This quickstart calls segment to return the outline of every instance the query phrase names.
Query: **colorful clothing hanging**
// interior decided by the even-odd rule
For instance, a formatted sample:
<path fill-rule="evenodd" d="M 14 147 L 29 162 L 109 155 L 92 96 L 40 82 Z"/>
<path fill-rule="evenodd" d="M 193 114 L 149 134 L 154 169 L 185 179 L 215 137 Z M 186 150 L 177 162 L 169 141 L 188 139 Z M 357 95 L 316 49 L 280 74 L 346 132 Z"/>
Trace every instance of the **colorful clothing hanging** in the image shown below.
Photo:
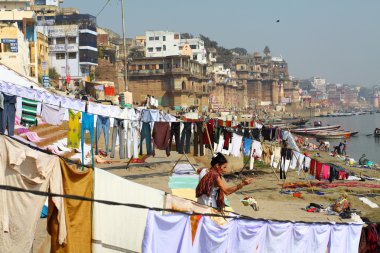
<path fill-rule="evenodd" d="M 59 229 L 58 218 L 58 211 L 56 207 L 51 204 L 51 198 L 49 198 L 49 202 L 48 223 L 47 227 L 48 231 L 51 236 L 51 252 L 60 253 L 73 253 L 77 252 L 90 253 L 92 246 L 92 223 L 91 219 L 92 203 L 85 201 L 77 201 L 79 200 L 64 198 L 64 211 L 67 227 L 67 239 L 65 245 L 60 245 L 58 242 L 58 233 Z M 93 190 L 93 170 L 89 169 L 84 172 L 79 172 L 75 166 L 70 166 L 62 159 L 60 159 L 60 163 L 63 182 L 63 188 L 64 194 L 81 196 L 84 197 L 91 198 Z"/>
<path fill-rule="evenodd" d="M 25 98 L 22 98 L 22 108 L 21 123 L 22 125 L 30 127 L 31 126 L 35 126 L 38 124 L 37 119 L 37 107 L 38 103 L 37 101 Z"/>
<path fill-rule="evenodd" d="M 79 148 L 80 136 L 80 126 L 81 112 L 74 113 L 70 108 L 69 111 L 69 120 L 68 127 L 69 127 L 67 139 L 67 146 L 70 148 Z"/>

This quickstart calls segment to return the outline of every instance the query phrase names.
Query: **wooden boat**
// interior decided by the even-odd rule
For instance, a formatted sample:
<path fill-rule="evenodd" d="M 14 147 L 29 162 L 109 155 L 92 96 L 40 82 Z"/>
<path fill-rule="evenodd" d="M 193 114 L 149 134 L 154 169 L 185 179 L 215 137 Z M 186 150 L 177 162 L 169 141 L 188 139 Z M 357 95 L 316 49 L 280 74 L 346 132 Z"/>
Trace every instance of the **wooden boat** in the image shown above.
<path fill-rule="evenodd" d="M 317 133 L 321 131 L 332 130 L 336 130 L 340 128 L 342 126 L 338 125 L 333 125 L 331 126 L 316 127 L 306 128 L 302 128 L 292 129 L 291 132 L 299 134 L 313 134 Z"/>
<path fill-rule="evenodd" d="M 321 132 L 317 134 L 313 135 L 318 139 L 340 139 L 349 138 L 352 136 L 356 135 L 359 132 L 341 131 L 327 131 L 325 132 Z"/>

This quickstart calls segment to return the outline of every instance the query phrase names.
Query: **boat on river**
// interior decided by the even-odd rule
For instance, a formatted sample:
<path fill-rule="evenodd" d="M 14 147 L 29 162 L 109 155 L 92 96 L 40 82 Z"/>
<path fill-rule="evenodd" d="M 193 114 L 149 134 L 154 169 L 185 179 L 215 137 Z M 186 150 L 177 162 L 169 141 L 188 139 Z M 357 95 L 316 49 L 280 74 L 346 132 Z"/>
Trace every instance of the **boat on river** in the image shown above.
<path fill-rule="evenodd" d="M 315 138 L 320 139 L 342 139 L 349 138 L 358 134 L 358 132 L 342 131 L 327 131 L 323 132 L 322 130 L 322 132 L 315 134 L 314 133 Z"/>
<path fill-rule="evenodd" d="M 322 131 L 331 131 L 339 129 L 342 126 L 338 125 L 333 125 L 331 126 L 324 126 L 318 127 L 304 128 L 300 128 L 292 129 L 291 132 L 298 134 L 308 134 L 312 135 Z"/>
<path fill-rule="evenodd" d="M 376 137 L 380 137 L 380 128 L 376 128 L 374 131 L 374 136 Z"/>

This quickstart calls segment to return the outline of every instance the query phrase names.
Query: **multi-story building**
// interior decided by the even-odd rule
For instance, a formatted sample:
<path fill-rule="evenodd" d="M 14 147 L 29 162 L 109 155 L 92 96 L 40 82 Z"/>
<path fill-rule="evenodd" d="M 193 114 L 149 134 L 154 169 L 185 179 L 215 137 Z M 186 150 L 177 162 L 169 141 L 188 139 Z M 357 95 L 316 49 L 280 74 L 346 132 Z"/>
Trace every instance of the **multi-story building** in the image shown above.
<path fill-rule="evenodd" d="M 28 10 L 30 6 L 33 1 L 29 0 L 0 0 L 0 9 L 5 10 Z"/>
<path fill-rule="evenodd" d="M 190 46 L 192 53 L 192 60 L 198 61 L 199 63 L 203 64 L 207 64 L 207 55 L 206 50 L 204 45 L 204 41 L 199 38 L 192 38 L 190 39 L 181 39 L 180 41 L 180 45 L 179 50 L 182 50 L 183 46 L 187 44 L 188 45 Z"/>
<path fill-rule="evenodd" d="M 32 43 L 30 48 L 31 48 L 30 52 L 31 70 L 32 76 L 37 74 L 35 73 L 37 73 L 39 80 L 41 80 L 42 76 L 48 76 L 49 72 L 48 73 L 49 63 L 49 53 L 48 36 L 43 33 L 37 31 L 37 34 L 36 43 Z M 37 71 L 36 69 L 36 65 L 38 69 Z"/>
<path fill-rule="evenodd" d="M 211 109 L 216 111 L 231 110 L 239 110 L 244 109 L 248 106 L 246 90 L 246 86 L 241 82 L 237 80 L 236 74 L 229 69 L 225 69 L 223 63 L 216 63 L 208 70 L 212 73 L 214 86 L 211 93 L 210 98 L 210 103 Z"/>
<path fill-rule="evenodd" d="M 298 82 L 290 80 L 288 72 L 288 66 L 285 60 L 281 57 L 272 57 L 269 49 L 267 46 L 264 50 L 264 57 L 259 52 L 255 52 L 253 55 L 241 56 L 235 60 L 235 69 L 239 80 L 246 85 L 247 89 L 248 103 L 250 107 L 259 105 L 260 106 L 276 105 L 284 103 L 298 102 L 300 98 L 299 91 Z"/>
<path fill-rule="evenodd" d="M 146 37 L 146 57 L 150 58 L 151 57 L 161 57 L 174 56 L 179 55 L 180 49 L 179 51 L 180 43 L 180 33 L 164 31 L 147 31 L 145 35 Z"/>
<path fill-rule="evenodd" d="M 129 80 L 128 84 L 129 90 L 133 93 L 134 99 L 138 104 L 143 103 L 148 95 L 154 96 L 159 101 L 159 105 L 166 108 L 179 109 L 193 107 L 199 110 L 207 111 L 208 109 L 210 92 L 213 84 L 206 75 L 206 67 L 196 61 L 191 60 L 189 56 L 170 56 L 166 57 L 155 57 L 135 59 L 129 64 L 129 69 L 128 74 Z"/>
<path fill-rule="evenodd" d="M 49 59 L 50 67 L 56 69 L 60 76 L 61 83 L 69 81 L 76 83 L 77 81 L 85 79 L 90 81 L 91 77 L 94 78 L 95 66 L 97 66 L 98 60 L 97 37 L 96 17 L 88 14 L 77 14 L 77 10 L 72 10 L 70 13 L 68 10 L 68 15 L 54 15 L 46 16 L 40 14 L 38 18 L 41 31 L 47 28 L 49 40 Z"/>
<path fill-rule="evenodd" d="M 3 44 L 11 44 L 13 49 L 13 54 L 2 58 L 2 62 L 6 65 L 13 65 L 15 70 L 22 70 L 21 73 L 22 74 L 32 77 L 37 81 L 39 76 L 38 59 L 41 57 L 35 45 L 38 41 L 37 32 L 35 28 L 36 22 L 36 16 L 34 12 L 30 10 L 0 10 L 0 23 L 6 24 L 3 27 Z M 7 40 L 8 38 L 12 37 L 14 40 Z M 10 26 L 11 24 L 15 24 L 15 26 Z"/>
<path fill-rule="evenodd" d="M 83 73 L 81 72 L 79 56 L 79 30 L 78 25 L 56 25 L 47 27 L 48 32 L 49 44 L 49 64 L 51 68 L 54 68 L 61 77 L 62 80 L 67 79 L 79 80 L 83 78 Z"/>
<path fill-rule="evenodd" d="M 177 56 L 182 55 L 184 47 L 188 46 L 191 50 L 191 59 L 196 61 L 202 64 L 208 64 L 207 53 L 204 45 L 204 41 L 199 38 L 181 39 L 181 34 L 176 32 L 162 31 L 147 31 L 145 37 L 145 41 L 146 57 L 156 57 Z"/>
<path fill-rule="evenodd" d="M 0 23 L 0 62 L 5 65 L 21 74 L 26 76 L 30 76 L 30 58 L 29 43 L 26 39 L 24 35 L 19 29 L 16 23 Z"/>
<path fill-rule="evenodd" d="M 317 89 L 323 92 L 326 92 L 326 79 L 324 79 L 320 77 L 313 77 L 309 80 L 311 81 L 313 86 Z"/>

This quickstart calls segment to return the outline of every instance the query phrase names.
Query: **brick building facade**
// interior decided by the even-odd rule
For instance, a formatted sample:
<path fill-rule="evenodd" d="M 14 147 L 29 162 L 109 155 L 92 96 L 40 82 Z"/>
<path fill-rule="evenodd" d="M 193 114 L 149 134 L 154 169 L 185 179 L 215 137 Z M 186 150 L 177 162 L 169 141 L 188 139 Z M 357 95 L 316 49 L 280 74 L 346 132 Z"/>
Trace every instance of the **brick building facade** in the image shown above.
<path fill-rule="evenodd" d="M 210 93 L 213 87 L 213 83 L 210 78 L 206 76 L 206 67 L 195 61 L 191 60 L 189 56 L 169 56 L 167 57 L 161 57 L 134 59 L 128 66 L 128 75 L 129 79 L 128 83 L 129 91 L 133 92 L 134 101 L 139 104 L 143 103 L 148 95 L 154 96 L 158 100 L 161 107 L 174 109 L 187 108 L 192 107 L 201 111 L 208 111 Z"/>

